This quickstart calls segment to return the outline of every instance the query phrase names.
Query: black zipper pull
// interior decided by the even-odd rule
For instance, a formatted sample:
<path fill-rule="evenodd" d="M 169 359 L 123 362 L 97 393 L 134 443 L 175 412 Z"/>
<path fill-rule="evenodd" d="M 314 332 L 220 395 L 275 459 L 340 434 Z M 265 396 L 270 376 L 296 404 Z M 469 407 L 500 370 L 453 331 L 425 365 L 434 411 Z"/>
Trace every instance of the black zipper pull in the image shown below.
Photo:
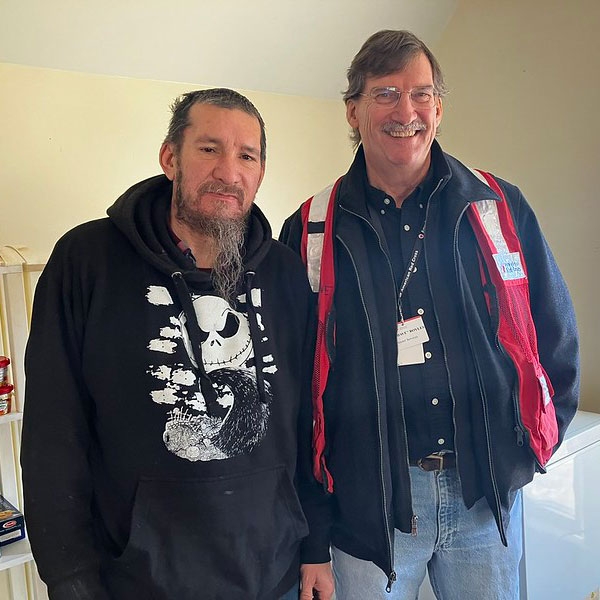
<path fill-rule="evenodd" d="M 523 446 L 524 442 L 524 433 L 521 427 L 517 426 L 514 429 L 516 433 L 517 437 L 517 444 L 519 447 Z"/>

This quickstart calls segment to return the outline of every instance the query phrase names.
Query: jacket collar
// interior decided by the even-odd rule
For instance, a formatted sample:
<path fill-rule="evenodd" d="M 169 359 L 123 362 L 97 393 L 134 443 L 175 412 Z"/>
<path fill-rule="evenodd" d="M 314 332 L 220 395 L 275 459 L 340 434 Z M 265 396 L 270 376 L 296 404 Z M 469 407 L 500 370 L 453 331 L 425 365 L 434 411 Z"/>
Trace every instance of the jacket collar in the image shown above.
<path fill-rule="evenodd" d="M 468 167 L 450 155 L 444 152 L 438 142 L 434 140 L 431 150 L 431 154 L 437 193 L 445 188 L 444 202 L 451 202 L 459 205 L 487 199 L 501 200 L 496 193 L 488 186 L 478 179 Z M 341 182 L 338 197 L 340 206 L 365 218 L 369 219 L 369 212 L 367 204 L 368 183 L 366 171 L 366 165 L 363 147 L 360 145 L 350 168 Z"/>

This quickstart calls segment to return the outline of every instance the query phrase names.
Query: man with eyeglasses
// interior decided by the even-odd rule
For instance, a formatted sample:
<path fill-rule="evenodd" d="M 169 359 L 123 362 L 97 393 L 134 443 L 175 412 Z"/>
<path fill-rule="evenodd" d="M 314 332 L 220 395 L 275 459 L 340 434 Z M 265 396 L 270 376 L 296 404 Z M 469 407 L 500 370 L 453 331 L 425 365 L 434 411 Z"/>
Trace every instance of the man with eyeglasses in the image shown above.
<path fill-rule="evenodd" d="M 304 550 L 302 577 L 308 595 L 331 577 L 331 553 L 337 600 L 416 599 L 427 570 L 437 599 L 519 599 L 519 563 L 521 556 L 521 488 L 545 466 L 576 410 L 578 398 L 578 340 L 573 309 L 566 287 L 533 213 L 518 188 L 505 181 L 474 171 L 443 151 L 435 139 L 442 117 L 446 88 L 439 64 L 424 43 L 408 31 L 379 31 L 367 40 L 350 65 L 344 102 L 357 154 L 349 170 L 340 180 L 307 202 L 285 222 L 280 239 L 303 255 L 317 300 L 320 325 L 313 381 L 314 475 L 330 493 L 330 519 L 313 532 L 312 547 Z"/>

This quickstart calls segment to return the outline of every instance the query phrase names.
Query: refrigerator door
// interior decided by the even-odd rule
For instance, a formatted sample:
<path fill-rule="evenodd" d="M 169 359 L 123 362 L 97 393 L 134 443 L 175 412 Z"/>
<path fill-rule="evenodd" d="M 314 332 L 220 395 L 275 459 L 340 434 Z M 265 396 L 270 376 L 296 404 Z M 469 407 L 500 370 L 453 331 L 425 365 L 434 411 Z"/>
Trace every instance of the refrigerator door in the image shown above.
<path fill-rule="evenodd" d="M 522 600 L 552 599 L 561 600 L 566 599 L 581 600 L 596 598 L 600 584 L 600 414 L 579 411 L 567 431 L 564 442 L 550 461 L 545 475 L 536 475 L 533 481 L 524 488 L 523 505 L 524 556 L 521 576 Z"/>

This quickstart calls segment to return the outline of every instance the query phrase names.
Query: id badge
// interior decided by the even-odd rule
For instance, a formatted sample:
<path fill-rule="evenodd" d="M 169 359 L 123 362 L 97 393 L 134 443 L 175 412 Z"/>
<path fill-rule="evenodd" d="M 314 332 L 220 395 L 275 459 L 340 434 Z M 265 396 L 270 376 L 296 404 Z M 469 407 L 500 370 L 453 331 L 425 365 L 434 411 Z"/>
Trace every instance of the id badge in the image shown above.
<path fill-rule="evenodd" d="M 423 346 L 422 344 L 416 344 L 418 345 L 411 346 L 398 351 L 397 366 L 404 366 L 424 363 L 425 361 Z"/>
<path fill-rule="evenodd" d="M 406 320 L 397 324 L 397 343 L 398 357 L 397 362 L 398 366 L 417 364 L 421 364 L 425 362 L 423 344 L 430 340 L 425 325 L 421 316 L 417 316 Z"/>

